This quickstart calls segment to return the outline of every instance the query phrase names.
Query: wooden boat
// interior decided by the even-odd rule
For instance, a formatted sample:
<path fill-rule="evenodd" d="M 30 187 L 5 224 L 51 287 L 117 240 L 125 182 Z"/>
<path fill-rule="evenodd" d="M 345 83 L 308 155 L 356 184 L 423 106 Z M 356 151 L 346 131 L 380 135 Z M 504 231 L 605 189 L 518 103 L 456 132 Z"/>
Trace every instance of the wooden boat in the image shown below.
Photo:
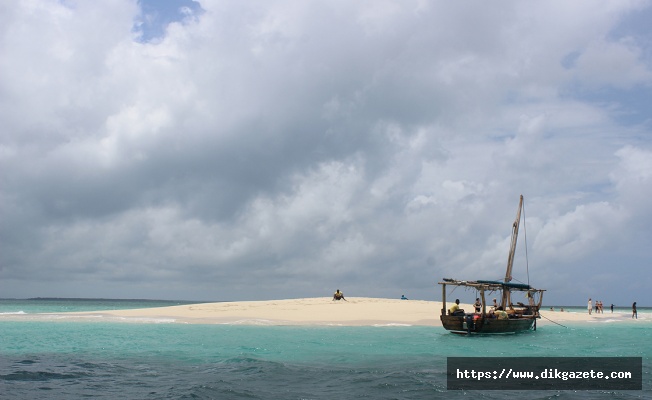
<path fill-rule="evenodd" d="M 512 226 L 512 233 L 511 244 L 505 277 L 503 281 L 491 281 L 487 280 L 465 281 L 445 278 L 439 283 L 442 287 L 442 298 L 441 321 L 444 328 L 454 333 L 465 334 L 494 334 L 513 333 L 532 330 L 536 330 L 536 321 L 540 316 L 539 312 L 542 302 L 544 289 L 534 289 L 529 284 L 517 283 L 512 282 L 512 271 L 524 198 L 521 194 L 516 218 Z M 446 286 L 458 286 L 475 289 L 478 293 L 482 303 L 481 312 L 463 312 L 459 311 L 451 315 L 446 305 Z M 487 295 L 495 293 L 496 299 L 500 295 L 501 302 L 495 307 L 488 308 L 486 302 Z M 518 301 L 515 306 L 512 302 L 512 296 L 513 292 L 522 292 L 527 300 L 527 304 Z"/>

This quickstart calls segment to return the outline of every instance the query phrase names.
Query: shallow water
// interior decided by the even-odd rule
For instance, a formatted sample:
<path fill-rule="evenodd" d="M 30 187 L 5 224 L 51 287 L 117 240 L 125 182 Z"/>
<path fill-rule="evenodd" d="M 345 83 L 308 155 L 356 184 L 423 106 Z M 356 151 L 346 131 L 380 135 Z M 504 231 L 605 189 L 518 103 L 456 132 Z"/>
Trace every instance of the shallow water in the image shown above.
<path fill-rule="evenodd" d="M 3 398 L 36 398 L 67 399 L 88 396 L 104 398 L 157 399 L 161 398 L 296 399 L 354 398 L 385 399 L 479 398 L 492 399 L 651 398 L 652 376 L 650 357 L 652 336 L 648 324 L 599 323 L 580 326 L 542 326 L 537 331 L 514 335 L 469 337 L 450 334 L 441 328 L 425 327 L 310 327 L 115 323 L 58 319 L 50 321 L 28 320 L 0 320 L 0 392 Z M 450 356 L 643 356 L 643 391 L 598 392 L 588 391 L 446 391 L 446 359 Z"/>

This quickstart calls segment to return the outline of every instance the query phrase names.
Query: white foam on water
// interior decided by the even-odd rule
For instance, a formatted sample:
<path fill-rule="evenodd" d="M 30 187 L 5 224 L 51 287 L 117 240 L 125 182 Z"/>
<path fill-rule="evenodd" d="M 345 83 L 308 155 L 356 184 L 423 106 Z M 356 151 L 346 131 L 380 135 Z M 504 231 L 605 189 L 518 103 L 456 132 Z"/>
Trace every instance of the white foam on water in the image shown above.
<path fill-rule="evenodd" d="M 137 323 L 175 323 L 177 319 L 169 318 L 135 317 L 129 317 L 109 316 L 102 314 L 86 314 L 82 315 L 72 314 L 55 314 L 51 313 L 29 314 L 22 312 L 15 313 L 1 313 L 0 316 L 4 316 L 11 319 L 17 318 L 21 320 L 40 321 L 95 321 L 118 322 L 122 322 L 126 323 L 130 322 Z M 20 317 L 11 317 L 15 315 L 20 315 Z"/>
<path fill-rule="evenodd" d="M 124 322 L 147 323 L 175 323 L 177 319 L 169 318 L 163 318 L 141 317 L 107 317 L 107 320 L 113 320 L 113 319 Z"/>
<path fill-rule="evenodd" d="M 264 326 L 271 325 L 275 325 L 277 324 L 273 321 L 264 319 L 241 319 L 241 320 L 219 323 L 222 325 L 266 325 Z"/>

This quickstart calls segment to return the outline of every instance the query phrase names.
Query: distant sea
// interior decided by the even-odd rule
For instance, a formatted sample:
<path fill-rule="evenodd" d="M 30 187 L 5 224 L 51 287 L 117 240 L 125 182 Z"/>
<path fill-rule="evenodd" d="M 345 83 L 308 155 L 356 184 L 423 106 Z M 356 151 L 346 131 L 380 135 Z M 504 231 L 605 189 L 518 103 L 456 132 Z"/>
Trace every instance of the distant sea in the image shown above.
<path fill-rule="evenodd" d="M 99 318 L 80 321 L 57 313 L 67 312 L 150 307 L 184 304 L 188 302 L 128 300 L 81 300 L 39 299 L 35 300 L 0 300 L 0 397 L 10 399 L 75 399 L 84 397 L 114 399 L 430 399 L 652 399 L 652 334 L 648 320 L 652 318 L 652 309 L 639 308 L 639 322 L 600 322 L 561 326 L 553 324 L 541 326 L 534 332 L 511 335 L 466 337 L 452 334 L 439 327 L 385 326 L 379 327 L 199 325 L 171 323 L 167 320 L 132 323 L 108 322 Z M 446 359 L 450 356 L 490 356 L 603 357 L 620 356 L 643 357 L 643 391 L 447 391 L 446 386 Z M 579 307 L 564 307 L 571 311 L 586 311 Z M 46 317 L 39 313 L 56 313 Z"/>

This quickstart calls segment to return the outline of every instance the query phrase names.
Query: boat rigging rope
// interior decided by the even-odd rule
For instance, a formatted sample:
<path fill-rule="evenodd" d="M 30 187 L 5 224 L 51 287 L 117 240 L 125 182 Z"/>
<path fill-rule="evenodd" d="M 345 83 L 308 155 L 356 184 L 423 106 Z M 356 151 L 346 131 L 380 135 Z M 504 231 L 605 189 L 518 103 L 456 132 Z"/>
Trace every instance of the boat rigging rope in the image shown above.
<path fill-rule="evenodd" d="M 545 319 L 558 325 L 568 329 L 568 327 L 559 323 L 556 322 L 548 318 L 541 314 L 539 314 L 542 318 L 546 318 Z"/>
<path fill-rule="evenodd" d="M 530 285 L 529 278 L 529 265 L 528 252 L 527 247 L 528 249 L 527 242 L 527 233 L 525 221 L 525 205 L 524 202 L 522 207 L 523 215 L 523 226 L 524 234 L 525 250 L 526 262 L 527 282 L 528 286 Z"/>

